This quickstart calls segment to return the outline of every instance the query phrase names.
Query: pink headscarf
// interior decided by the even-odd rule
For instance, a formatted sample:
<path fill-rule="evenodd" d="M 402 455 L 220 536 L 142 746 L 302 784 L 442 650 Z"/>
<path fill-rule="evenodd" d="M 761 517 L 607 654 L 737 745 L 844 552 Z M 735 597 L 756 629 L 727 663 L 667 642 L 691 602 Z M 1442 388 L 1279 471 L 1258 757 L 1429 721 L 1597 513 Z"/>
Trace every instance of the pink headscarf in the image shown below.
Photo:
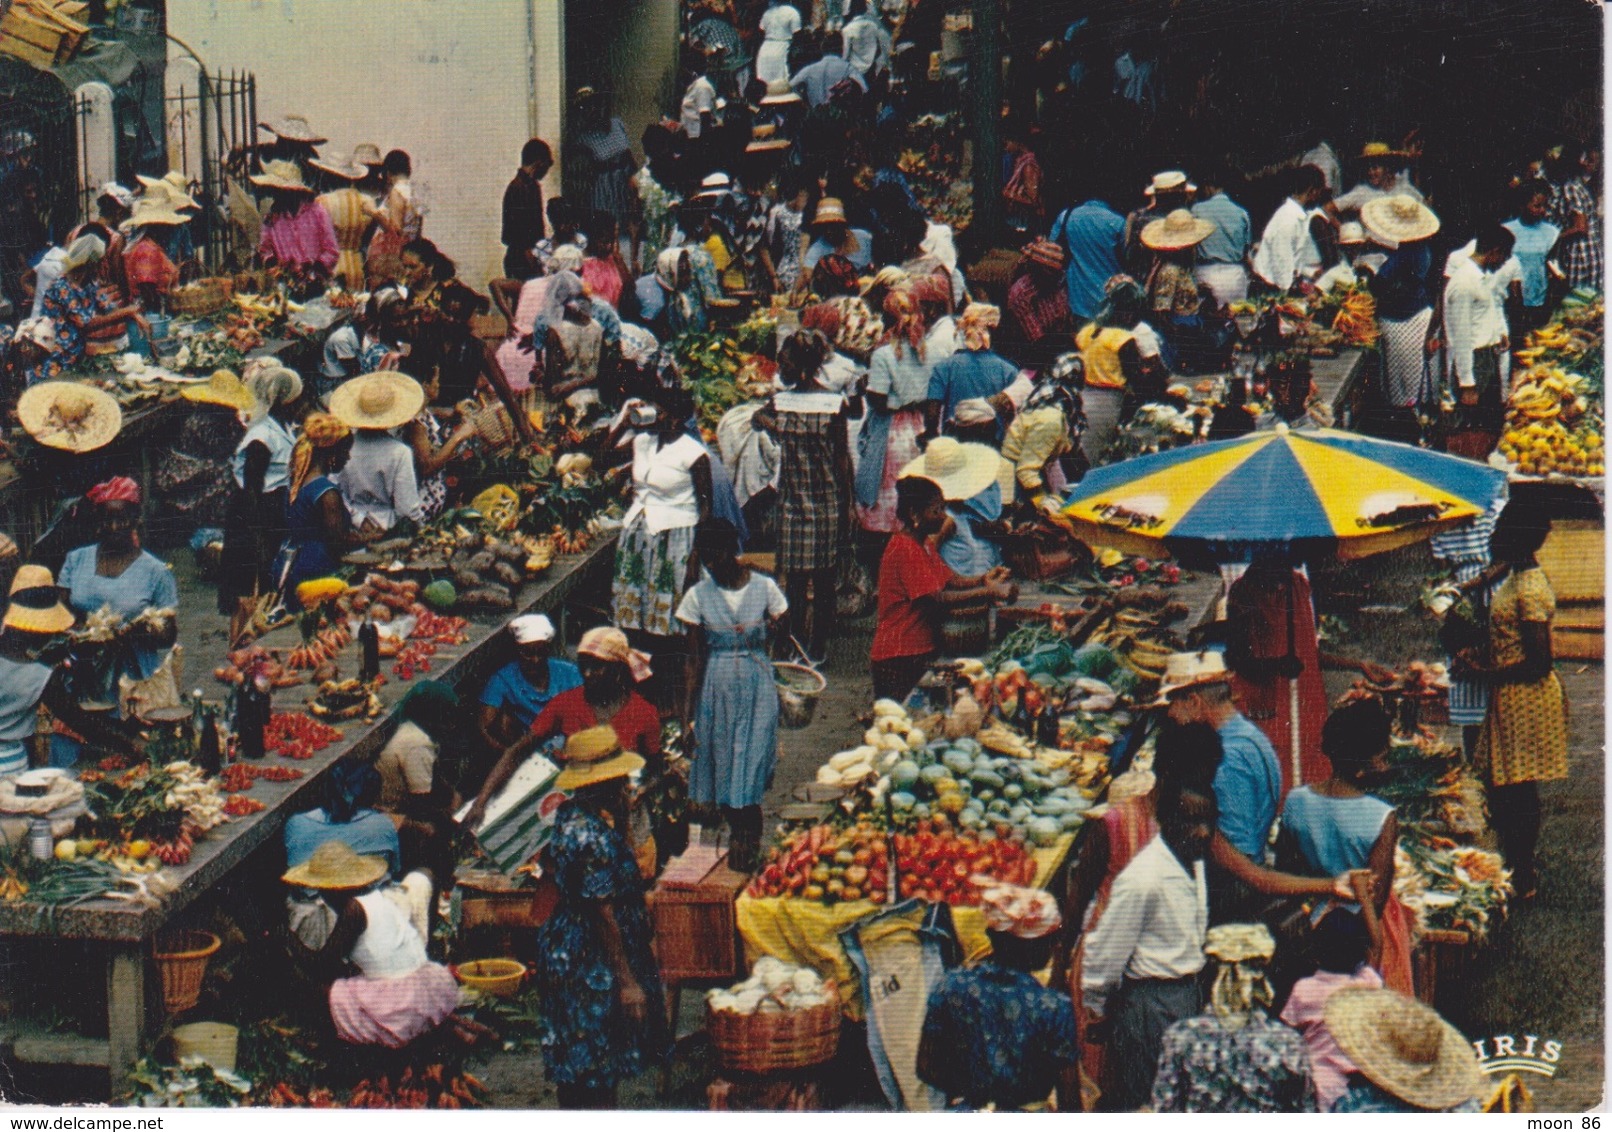
<path fill-rule="evenodd" d="M 651 675 L 650 659 L 647 654 L 632 648 L 625 634 L 619 629 L 608 626 L 599 626 L 585 632 L 577 648 L 578 656 L 584 655 L 608 662 L 622 663 L 627 665 L 635 682 L 641 682 Z"/>

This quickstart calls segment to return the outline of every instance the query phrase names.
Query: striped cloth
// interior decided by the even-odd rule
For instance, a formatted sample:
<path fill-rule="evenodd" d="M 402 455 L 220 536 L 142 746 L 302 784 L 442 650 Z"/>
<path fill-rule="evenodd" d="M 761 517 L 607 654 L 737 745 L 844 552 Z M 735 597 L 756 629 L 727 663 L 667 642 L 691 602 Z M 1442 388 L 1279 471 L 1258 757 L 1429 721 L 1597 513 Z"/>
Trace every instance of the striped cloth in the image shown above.
<path fill-rule="evenodd" d="M 1430 549 L 1435 557 L 1451 565 L 1457 582 L 1463 585 L 1477 578 L 1490 564 L 1489 541 L 1500 512 L 1507 502 L 1503 492 L 1487 513 L 1456 529 L 1434 536 L 1430 542 Z M 1482 725 L 1487 713 L 1489 695 L 1487 683 L 1453 677 L 1450 682 L 1449 708 L 1450 724 L 1460 726 Z M 1492 585 L 1484 597 L 1486 605 L 1496 587 Z"/>

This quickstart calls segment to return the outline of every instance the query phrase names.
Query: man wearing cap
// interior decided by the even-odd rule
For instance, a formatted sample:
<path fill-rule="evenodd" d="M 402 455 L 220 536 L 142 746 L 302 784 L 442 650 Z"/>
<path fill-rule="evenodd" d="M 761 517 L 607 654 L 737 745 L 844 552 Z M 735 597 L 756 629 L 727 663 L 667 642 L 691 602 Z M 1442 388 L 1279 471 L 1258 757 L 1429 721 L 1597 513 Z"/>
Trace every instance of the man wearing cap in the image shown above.
<path fill-rule="evenodd" d="M 945 1093 L 953 1109 L 1006 1111 L 1044 1108 L 1055 1089 L 1059 1111 L 1081 1111 L 1078 1077 L 1079 1054 L 1073 1006 L 1067 997 L 1038 983 L 1033 973 L 1046 967 L 1062 921 L 1055 898 L 1047 891 L 993 883 L 980 893 L 991 954 L 971 966 L 949 971 L 929 996 L 918 1053 L 917 1073 L 922 1080 Z"/>
<path fill-rule="evenodd" d="M 1156 800 L 1159 834 L 1134 856 L 1113 882 L 1105 912 L 1085 939 L 1081 983 L 1084 1006 L 1092 1017 L 1086 1033 L 1100 1039 L 1105 1030 L 1113 1080 L 1104 1084 L 1103 1107 L 1106 1111 L 1134 1111 L 1149 1102 L 1165 1032 L 1173 1023 L 1195 1016 L 1200 1010 L 1199 974 L 1205 963 L 1203 948 L 1208 927 L 1208 900 L 1204 858 L 1215 831 L 1218 812 L 1213 795 L 1191 786 L 1171 790 Z"/>
<path fill-rule="evenodd" d="M 1273 746 L 1261 730 L 1239 712 L 1232 699 L 1229 673 L 1219 652 L 1175 653 L 1169 659 L 1157 703 L 1167 707 L 1169 718 L 1178 724 L 1205 723 L 1217 729 L 1225 754 L 1214 780 L 1219 829 L 1227 841 L 1248 859 L 1262 864 L 1282 792 L 1282 771 Z M 1242 896 L 1229 877 L 1216 877 L 1216 913 L 1222 913 Z"/>
<path fill-rule="evenodd" d="M 530 731 L 532 723 L 555 695 L 582 685 L 580 671 L 572 662 L 550 656 L 556 628 L 545 614 L 520 615 L 509 623 L 508 630 L 515 646 L 517 658 L 497 670 L 485 687 L 480 698 L 479 729 L 491 758 L 487 767 L 508 747 Z M 473 775 L 464 787 L 478 786 L 482 776 Z"/>

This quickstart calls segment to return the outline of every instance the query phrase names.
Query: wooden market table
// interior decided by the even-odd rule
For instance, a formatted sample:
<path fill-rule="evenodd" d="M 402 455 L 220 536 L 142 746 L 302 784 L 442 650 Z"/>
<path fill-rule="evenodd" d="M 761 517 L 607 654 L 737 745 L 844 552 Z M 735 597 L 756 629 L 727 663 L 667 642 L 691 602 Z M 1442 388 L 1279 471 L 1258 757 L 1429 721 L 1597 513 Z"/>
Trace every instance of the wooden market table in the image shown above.
<path fill-rule="evenodd" d="M 150 942 L 177 916 L 217 886 L 256 851 L 277 841 L 288 816 L 318 806 L 325 772 L 343 757 L 373 757 L 391 736 L 395 709 L 412 684 L 392 679 L 379 690 L 387 711 L 374 721 L 345 723 L 343 739 L 298 765 L 305 776 L 284 784 L 257 779 L 250 796 L 266 804 L 264 811 L 230 821 L 198 839 L 187 865 L 161 870 L 177 887 L 160 908 L 145 908 L 104 899 L 57 911 L 48 927 L 39 906 L 24 902 L 0 904 L 0 938 L 86 940 L 105 958 L 97 979 L 104 979 L 108 1030 L 106 1039 L 46 1032 L 15 1020 L 0 1021 L 0 1049 L 21 1063 L 107 1067 L 113 1094 L 144 1049 L 148 1023 L 146 958 Z M 550 570 L 523 586 L 515 609 L 491 619 L 484 616 L 472 619 L 466 644 L 439 647 L 433 677 L 453 686 L 477 687 L 502 654 L 496 642 L 509 617 L 518 612 L 558 612 L 563 641 L 563 604 L 588 578 L 613 560 L 616 536 L 613 532 L 598 539 L 584 554 L 558 557 Z M 280 708 L 299 707 L 312 689 L 305 685 L 278 692 Z M 295 644 L 296 630 L 288 626 L 262 638 L 266 646 Z M 343 651 L 350 662 L 358 655 L 356 642 Z"/>

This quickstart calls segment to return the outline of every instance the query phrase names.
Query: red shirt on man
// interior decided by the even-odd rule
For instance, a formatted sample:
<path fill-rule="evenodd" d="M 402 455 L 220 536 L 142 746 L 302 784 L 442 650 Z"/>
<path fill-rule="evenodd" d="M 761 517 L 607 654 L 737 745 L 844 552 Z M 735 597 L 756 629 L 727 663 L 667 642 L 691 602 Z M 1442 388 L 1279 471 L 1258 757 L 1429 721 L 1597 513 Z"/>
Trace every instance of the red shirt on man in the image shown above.
<path fill-rule="evenodd" d="M 934 609 L 927 610 L 918 604 L 923 599 L 933 597 L 945 589 L 955 576 L 936 551 L 920 543 L 904 530 L 894 534 L 886 548 L 880 568 L 876 626 L 870 657 L 875 662 L 900 657 L 924 655 L 938 651 L 940 646 L 938 618 Z"/>

